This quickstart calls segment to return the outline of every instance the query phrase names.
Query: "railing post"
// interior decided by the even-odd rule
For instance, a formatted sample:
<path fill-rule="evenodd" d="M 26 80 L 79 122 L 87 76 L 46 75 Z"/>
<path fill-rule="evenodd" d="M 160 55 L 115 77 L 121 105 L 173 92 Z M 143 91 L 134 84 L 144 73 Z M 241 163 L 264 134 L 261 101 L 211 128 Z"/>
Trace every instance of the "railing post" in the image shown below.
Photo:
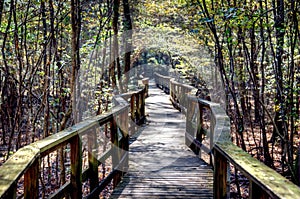
<path fill-rule="evenodd" d="M 135 121 L 136 116 L 135 109 L 135 95 L 133 95 L 135 94 L 131 95 L 130 103 L 131 111 L 131 117 L 132 121 Z"/>
<path fill-rule="evenodd" d="M 70 194 L 72 199 L 82 198 L 82 143 L 80 138 L 79 135 L 76 135 L 75 137 L 71 139 L 70 143 L 71 149 L 71 158 L 70 156 L 71 162 L 71 179 L 72 191 Z"/>
<path fill-rule="evenodd" d="M 24 198 L 27 199 L 35 199 L 39 198 L 39 161 L 38 159 L 34 161 L 34 162 L 25 173 L 24 176 Z M 16 193 L 15 191 L 14 194 Z"/>
<path fill-rule="evenodd" d="M 128 165 L 129 157 L 128 159 L 129 143 L 128 122 L 128 111 L 124 111 L 119 115 L 112 119 L 111 124 L 111 133 L 112 155 L 112 165 L 116 172 L 113 179 L 113 187 L 117 186 L 121 180 L 121 178 L 128 169 Z"/>
<path fill-rule="evenodd" d="M 210 142 L 209 146 L 210 150 L 213 150 L 214 145 L 215 141 L 214 139 L 215 135 L 216 122 L 217 122 L 215 117 L 212 113 L 211 111 L 210 121 L 210 139 L 209 143 Z M 210 164 L 213 164 L 212 154 L 208 154 L 210 155 Z M 211 110 L 211 106 L 210 109 Z"/>
<path fill-rule="evenodd" d="M 143 90 L 141 93 L 141 97 L 140 95 L 141 100 L 140 109 L 141 119 L 142 119 L 140 123 L 144 123 L 145 117 L 145 92 L 147 91 Z"/>
<path fill-rule="evenodd" d="M 138 93 L 136 95 L 135 107 L 136 105 L 136 120 L 134 121 L 138 122 L 140 120 L 141 116 L 140 108 L 139 108 L 141 103 L 140 102 L 140 97 Z"/>
<path fill-rule="evenodd" d="M 175 98 L 177 103 L 180 104 L 181 99 L 180 98 L 179 93 L 181 93 L 180 90 L 180 88 L 177 83 L 175 84 L 174 85 L 174 98 Z"/>
<path fill-rule="evenodd" d="M 148 95 L 149 85 L 149 78 L 146 78 L 142 79 L 142 82 L 145 88 L 145 97 L 148 97 L 149 93 Z"/>
<path fill-rule="evenodd" d="M 112 160 L 112 169 L 115 170 L 118 165 L 120 160 L 119 147 L 118 131 L 116 122 L 116 118 L 112 118 L 111 123 L 110 130 L 111 136 Z M 119 171 L 117 170 L 116 169 L 116 173 L 113 178 L 113 188 L 115 188 L 117 186 L 121 179 L 121 175 Z"/>
<path fill-rule="evenodd" d="M 203 106 L 202 104 L 198 102 L 199 114 L 197 114 L 197 125 L 196 140 L 200 142 L 201 144 L 203 140 L 203 138 L 202 140 L 203 132 Z M 199 156 L 201 159 L 201 149 L 199 149 Z"/>
<path fill-rule="evenodd" d="M 174 101 L 175 100 L 174 97 L 174 93 L 173 95 L 174 90 L 172 81 L 170 79 L 169 86 L 169 92 L 172 100 Z"/>
<path fill-rule="evenodd" d="M 124 158 L 121 169 L 122 171 L 122 175 L 123 175 L 128 171 L 129 163 L 129 156 L 128 158 L 129 152 L 129 140 L 128 123 L 128 111 L 124 111 L 120 116 L 121 117 L 120 120 L 121 125 L 120 126 L 122 134 L 123 135 L 121 147 L 122 151 L 122 159 Z"/>
<path fill-rule="evenodd" d="M 166 80 L 167 84 L 166 82 L 167 88 L 165 92 L 167 92 L 165 93 L 170 95 L 171 93 L 171 78 L 169 78 Z"/>
<path fill-rule="evenodd" d="M 181 98 L 180 97 L 182 96 L 179 96 L 179 93 L 181 93 L 180 90 L 180 88 L 177 83 L 173 85 L 175 85 L 174 88 L 175 86 L 174 91 L 174 97 L 176 98 L 176 102 L 179 104 L 180 104 Z"/>
<path fill-rule="evenodd" d="M 167 83 L 166 83 L 165 79 L 163 79 L 160 77 L 162 88 L 163 91 L 167 91 L 165 90 L 166 88 Z"/>
<path fill-rule="evenodd" d="M 159 87 L 159 79 L 157 78 L 159 78 L 157 74 L 155 73 L 154 72 L 154 77 L 156 86 Z"/>
<path fill-rule="evenodd" d="M 90 189 L 91 191 L 95 189 L 98 185 L 98 169 L 97 150 L 97 143 L 96 128 L 92 128 L 88 134 L 88 153 L 89 169 L 89 173 L 88 171 L 90 182 Z"/>
<path fill-rule="evenodd" d="M 228 163 L 226 158 L 216 150 L 214 150 L 214 158 L 215 162 L 214 167 L 214 199 L 223 199 L 227 198 L 227 173 Z"/>
<path fill-rule="evenodd" d="M 176 86 L 172 81 L 171 85 L 172 89 L 172 97 L 175 102 L 177 102 L 176 95 Z"/>
<path fill-rule="evenodd" d="M 182 93 L 181 100 L 181 105 L 184 107 L 188 106 L 187 105 L 186 97 L 188 92 L 188 89 L 183 87 L 182 88 L 181 93 L 182 91 L 181 95 Z"/>
<path fill-rule="evenodd" d="M 188 137 L 194 138 L 194 130 L 192 122 L 193 117 L 194 113 L 195 104 L 192 99 L 191 100 L 189 96 L 188 99 L 189 102 L 187 107 L 186 120 L 186 131 L 185 140 L 185 144 L 189 147 L 194 151 L 195 149 L 195 147 L 191 140 Z"/>

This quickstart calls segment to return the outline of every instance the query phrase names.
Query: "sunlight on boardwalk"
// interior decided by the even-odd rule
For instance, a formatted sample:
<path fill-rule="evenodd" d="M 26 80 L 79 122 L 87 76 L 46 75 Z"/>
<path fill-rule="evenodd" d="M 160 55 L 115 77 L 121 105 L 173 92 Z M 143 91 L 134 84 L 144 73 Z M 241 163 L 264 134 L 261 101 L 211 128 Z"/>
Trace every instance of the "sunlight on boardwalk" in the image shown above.
<path fill-rule="evenodd" d="M 197 157 L 184 143 L 185 125 L 185 117 L 180 112 L 173 108 L 167 95 L 166 95 L 151 82 L 149 91 L 150 95 L 146 101 L 146 111 L 149 116 L 147 118 L 147 126 L 130 146 L 130 154 L 129 171 L 121 183 L 113 193 L 112 198 L 213 198 L 213 174 L 211 167 Z"/>

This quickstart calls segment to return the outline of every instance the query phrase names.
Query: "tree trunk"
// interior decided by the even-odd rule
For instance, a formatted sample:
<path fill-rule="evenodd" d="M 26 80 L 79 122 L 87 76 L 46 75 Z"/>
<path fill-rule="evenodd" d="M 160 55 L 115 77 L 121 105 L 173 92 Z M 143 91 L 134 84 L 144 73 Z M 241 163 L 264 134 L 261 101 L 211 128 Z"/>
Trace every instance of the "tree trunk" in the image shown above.
<path fill-rule="evenodd" d="M 80 48 L 80 42 L 81 20 L 81 9 L 80 0 L 71 0 L 71 15 L 72 37 L 72 50 L 71 54 L 72 64 L 71 87 L 72 108 L 73 118 L 74 122 L 76 123 L 80 121 L 81 119 L 81 113 L 77 108 L 79 107 L 78 103 L 80 102 L 79 97 L 80 92 L 80 88 L 78 80 L 79 76 L 78 77 L 80 66 L 80 56 L 79 52 Z"/>
<path fill-rule="evenodd" d="M 0 24 L 1 26 L 2 18 L 3 9 L 4 1 L 6 0 L 0 0 Z"/>
<path fill-rule="evenodd" d="M 285 21 L 284 4 L 284 0 L 277 0 L 273 0 L 274 14 L 274 20 L 275 24 L 274 25 L 276 41 L 275 64 L 275 77 L 277 85 L 276 86 L 275 112 L 275 118 L 274 120 L 278 130 L 278 132 L 274 132 L 275 134 L 279 133 L 284 137 L 281 139 L 282 149 L 282 159 L 281 157 L 283 171 L 284 169 L 284 165 L 286 161 L 286 152 L 287 147 L 286 146 L 288 138 L 287 137 L 287 131 L 285 117 L 285 113 L 286 113 L 284 105 L 283 86 L 283 71 L 282 69 L 283 61 L 282 57 L 284 52 L 284 50 L 285 24 L 284 26 Z"/>
<path fill-rule="evenodd" d="M 131 65 L 131 58 L 132 38 L 132 26 L 131 17 L 130 8 L 128 0 L 123 0 L 124 20 L 123 18 L 124 26 L 124 43 L 125 47 L 124 62 L 124 67 L 125 81 L 123 85 L 124 85 L 124 92 L 128 91 L 127 90 L 129 77 L 129 72 Z"/>
<path fill-rule="evenodd" d="M 265 91 L 265 65 L 264 65 L 266 50 L 266 42 L 264 36 L 264 31 L 263 22 L 264 24 L 263 18 L 260 18 L 259 24 L 260 26 L 260 38 L 262 47 L 261 54 L 260 68 L 261 70 L 261 80 L 260 95 L 260 99 L 263 104 L 265 103 L 264 97 Z M 273 167 L 273 163 L 272 159 L 270 155 L 267 137 L 266 133 L 265 112 L 264 108 L 261 104 L 260 107 L 260 121 L 262 132 L 261 131 L 262 134 L 264 154 L 264 163 L 269 166 Z M 262 0 L 260 0 L 259 3 L 260 8 L 262 11 L 264 10 L 262 2 Z"/>
<path fill-rule="evenodd" d="M 114 0 L 113 9 L 113 23 L 112 21 L 113 29 L 113 34 L 114 32 L 113 39 L 113 44 L 112 48 L 113 54 L 113 61 L 111 64 L 111 71 L 112 85 L 115 90 L 117 86 L 117 81 L 116 79 L 117 77 L 119 82 L 121 78 L 121 70 L 119 54 L 119 50 L 118 31 L 119 11 L 120 7 L 120 0 Z M 116 78 L 115 70 L 117 70 L 117 76 Z M 119 85 L 121 90 L 121 84 Z"/>

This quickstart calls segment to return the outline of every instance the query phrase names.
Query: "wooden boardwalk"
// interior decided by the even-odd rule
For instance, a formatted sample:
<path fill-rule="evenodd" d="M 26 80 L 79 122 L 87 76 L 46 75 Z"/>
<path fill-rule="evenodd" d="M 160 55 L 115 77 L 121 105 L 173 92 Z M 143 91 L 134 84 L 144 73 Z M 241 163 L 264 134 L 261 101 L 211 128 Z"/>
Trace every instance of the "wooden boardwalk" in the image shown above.
<path fill-rule="evenodd" d="M 168 95 L 164 94 L 161 90 L 155 87 L 154 82 L 150 82 L 149 96 L 146 101 L 147 124 L 136 137 L 130 146 L 129 159 L 129 171 L 119 185 L 114 191 L 110 198 L 213 198 L 213 172 L 210 166 L 196 156 L 185 144 L 185 117 L 171 105 Z"/>

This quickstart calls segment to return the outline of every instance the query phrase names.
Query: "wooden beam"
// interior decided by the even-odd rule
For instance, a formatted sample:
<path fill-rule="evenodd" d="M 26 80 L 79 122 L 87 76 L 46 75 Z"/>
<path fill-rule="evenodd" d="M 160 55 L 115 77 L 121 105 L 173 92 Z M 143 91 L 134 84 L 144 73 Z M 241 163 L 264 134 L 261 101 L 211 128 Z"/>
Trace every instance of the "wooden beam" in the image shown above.
<path fill-rule="evenodd" d="M 33 145 L 29 145 L 24 147 L 20 149 L 12 156 L 1 166 L 0 173 L 0 198 L 15 198 L 16 196 L 16 188 L 18 180 L 22 177 L 24 173 L 28 170 L 31 172 L 31 166 L 37 167 L 36 166 L 36 162 L 39 157 L 40 153 L 39 154 L 39 149 L 37 148 Z M 36 179 L 31 179 L 35 182 Z M 27 180 L 28 179 L 28 175 L 26 175 Z M 26 182 L 27 184 L 30 183 Z"/>
<path fill-rule="evenodd" d="M 91 129 L 88 134 L 88 156 L 89 168 L 88 177 L 90 180 L 90 190 L 92 190 L 97 187 L 98 183 L 98 170 L 97 149 L 97 142 L 96 129 L 94 128 L 95 129 Z"/>
<path fill-rule="evenodd" d="M 217 199 L 223 199 L 227 198 L 227 174 L 228 164 L 227 159 L 222 156 L 219 152 L 215 150 L 214 153 L 215 162 L 214 169 L 214 198 Z"/>
<path fill-rule="evenodd" d="M 71 157 L 70 155 L 71 163 L 71 182 L 72 190 L 70 194 L 72 199 L 77 199 L 82 198 L 82 144 L 79 134 L 71 139 L 70 146 L 71 144 Z"/>
<path fill-rule="evenodd" d="M 36 159 L 34 162 L 28 169 L 25 173 L 24 176 L 24 198 L 27 199 L 38 199 L 39 197 L 39 163 L 40 165 L 39 159 Z"/>

